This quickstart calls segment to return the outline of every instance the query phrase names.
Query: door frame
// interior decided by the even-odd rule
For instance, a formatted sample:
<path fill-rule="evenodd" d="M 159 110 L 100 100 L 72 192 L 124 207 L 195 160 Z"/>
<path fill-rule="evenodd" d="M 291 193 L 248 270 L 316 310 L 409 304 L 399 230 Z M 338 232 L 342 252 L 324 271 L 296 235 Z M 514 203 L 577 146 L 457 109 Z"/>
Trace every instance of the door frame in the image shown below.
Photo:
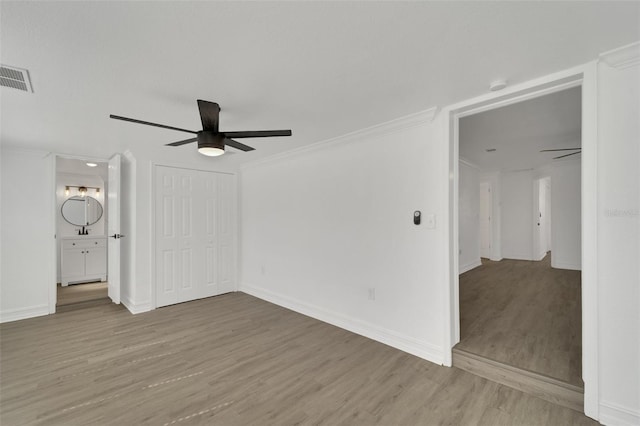
<path fill-rule="evenodd" d="M 479 229 L 480 253 L 480 258 L 484 257 L 490 259 L 494 259 L 493 247 L 494 249 L 494 240 L 493 242 L 494 231 L 493 226 L 494 228 L 493 199 L 493 186 L 491 180 L 479 180 L 480 191 L 481 195 L 479 201 L 481 207 L 482 201 L 483 196 L 482 191 L 483 186 L 487 186 L 489 195 L 487 197 L 489 217 L 490 218 L 488 242 L 489 246 L 488 252 L 489 256 L 483 256 L 482 242 L 483 244 L 482 229 L 481 225 Z M 479 216 L 480 220 L 487 219 L 482 217 L 482 209 L 480 206 L 479 211 Z"/>
<path fill-rule="evenodd" d="M 452 366 L 452 348 L 460 339 L 458 245 L 459 231 L 458 227 L 459 143 L 459 118 L 520 102 L 577 86 L 582 87 L 582 170 L 581 208 L 582 228 L 582 375 L 584 383 L 584 411 L 586 415 L 595 419 L 599 418 L 598 337 L 597 236 L 597 60 L 588 63 L 513 86 L 498 92 L 488 93 L 444 108 L 442 116 L 442 130 L 448 146 L 444 153 L 448 186 L 444 192 L 447 199 L 442 201 L 449 207 L 443 228 L 447 263 L 443 305 L 445 310 L 444 321 L 444 365 Z"/>
<path fill-rule="evenodd" d="M 91 162 L 108 163 L 109 159 L 87 156 L 58 153 L 51 153 L 52 160 L 52 189 L 51 193 L 53 194 L 53 212 L 54 222 L 53 220 L 55 238 L 53 244 L 53 250 L 55 262 L 55 265 L 52 269 L 52 276 L 53 286 L 50 286 L 49 293 L 49 314 L 53 314 L 56 313 L 57 298 L 57 271 L 58 265 L 57 254 L 60 239 L 58 235 L 59 230 L 57 224 L 58 219 L 57 200 L 56 196 L 57 186 L 57 172 L 58 158 L 70 159 Z"/>
<path fill-rule="evenodd" d="M 550 209 L 548 205 L 549 195 L 549 190 L 546 189 L 546 183 L 551 181 L 551 177 L 546 174 L 534 177 L 533 184 L 533 220 L 532 224 L 533 230 L 532 240 L 533 244 L 532 251 L 534 261 L 541 261 L 551 249 L 551 243 L 548 238 L 549 216 L 547 214 Z M 539 220 L 542 213 L 540 210 L 540 194 L 542 186 L 545 186 L 544 194 L 545 198 L 544 202 L 545 210 L 543 220 Z M 545 240 L 545 250 L 541 251 L 541 241 Z M 541 239 L 541 231 L 544 227 L 544 237 Z"/>

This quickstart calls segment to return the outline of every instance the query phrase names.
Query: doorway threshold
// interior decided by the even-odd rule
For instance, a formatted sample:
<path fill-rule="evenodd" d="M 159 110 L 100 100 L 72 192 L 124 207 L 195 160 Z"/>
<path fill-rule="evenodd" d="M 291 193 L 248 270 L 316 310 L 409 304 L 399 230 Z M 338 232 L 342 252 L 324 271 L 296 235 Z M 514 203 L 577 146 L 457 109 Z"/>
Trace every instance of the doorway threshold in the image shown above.
<path fill-rule="evenodd" d="M 538 373 L 486 358 L 458 348 L 453 348 L 453 366 L 470 373 L 523 392 L 555 404 L 584 413 L 584 389 L 580 387 Z"/>

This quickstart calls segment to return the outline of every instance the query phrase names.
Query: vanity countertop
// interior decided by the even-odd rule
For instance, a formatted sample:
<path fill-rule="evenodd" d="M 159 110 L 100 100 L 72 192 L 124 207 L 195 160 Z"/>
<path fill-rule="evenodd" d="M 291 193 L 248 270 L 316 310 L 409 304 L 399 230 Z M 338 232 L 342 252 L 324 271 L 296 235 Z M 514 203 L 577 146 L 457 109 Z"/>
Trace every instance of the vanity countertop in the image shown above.
<path fill-rule="evenodd" d="M 104 235 L 94 235 L 88 234 L 90 235 L 75 235 L 60 237 L 61 240 L 68 240 L 87 239 L 105 239 L 108 237 Z"/>

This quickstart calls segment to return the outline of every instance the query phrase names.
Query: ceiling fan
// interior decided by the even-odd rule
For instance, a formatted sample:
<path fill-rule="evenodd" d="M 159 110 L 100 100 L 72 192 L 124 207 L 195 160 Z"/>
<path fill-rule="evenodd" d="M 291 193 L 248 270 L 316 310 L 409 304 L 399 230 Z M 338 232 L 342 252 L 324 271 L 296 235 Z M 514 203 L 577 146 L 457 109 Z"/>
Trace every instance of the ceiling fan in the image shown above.
<path fill-rule="evenodd" d="M 557 157 L 553 157 L 553 159 L 558 159 L 578 154 L 582 153 L 581 152 L 581 147 L 577 148 L 573 148 L 557 149 L 549 149 L 539 151 L 541 152 L 545 152 L 566 151 L 577 151 L 575 152 L 563 155 Z"/>
<path fill-rule="evenodd" d="M 268 137 L 291 136 L 293 131 L 289 130 L 236 131 L 224 132 L 219 131 L 219 116 L 220 108 L 217 103 L 203 100 L 197 100 L 201 120 L 203 129 L 200 131 L 195 131 L 129 118 L 110 114 L 110 118 L 152 126 L 196 134 L 196 137 L 167 144 L 165 146 L 179 146 L 198 141 L 198 151 L 202 154 L 208 156 L 218 156 L 224 154 L 225 150 L 225 146 L 230 146 L 243 151 L 249 151 L 254 150 L 254 148 L 236 141 L 231 138 L 247 138 Z"/>

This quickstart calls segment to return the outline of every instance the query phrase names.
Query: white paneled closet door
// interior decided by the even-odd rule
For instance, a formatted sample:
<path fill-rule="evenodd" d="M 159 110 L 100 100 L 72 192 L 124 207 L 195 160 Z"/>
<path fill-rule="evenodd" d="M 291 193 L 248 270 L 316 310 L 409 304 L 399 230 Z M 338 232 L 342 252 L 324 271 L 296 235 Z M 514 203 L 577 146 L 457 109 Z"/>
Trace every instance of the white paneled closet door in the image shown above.
<path fill-rule="evenodd" d="M 235 176 L 231 175 L 161 166 L 156 166 L 156 233 L 156 274 L 157 290 L 156 303 L 158 307 L 216 295 L 235 290 L 235 237 L 236 233 L 235 198 Z"/>
<path fill-rule="evenodd" d="M 218 182 L 218 191 L 219 195 L 218 212 L 219 222 L 218 220 L 219 260 L 219 285 L 222 292 L 228 292 L 233 291 L 235 287 L 236 255 L 235 237 L 236 233 L 236 219 L 237 213 L 235 208 L 236 204 L 236 199 L 235 176 L 231 175 L 220 175 Z"/>
<path fill-rule="evenodd" d="M 204 262 L 202 265 L 204 268 L 203 272 L 204 276 L 202 292 L 202 297 L 208 297 L 220 294 L 218 283 L 218 195 L 217 187 L 218 175 L 214 173 L 201 172 L 202 176 L 202 181 L 204 188 L 202 197 L 204 202 L 204 216 L 205 226 L 203 227 L 204 233 Z"/>

